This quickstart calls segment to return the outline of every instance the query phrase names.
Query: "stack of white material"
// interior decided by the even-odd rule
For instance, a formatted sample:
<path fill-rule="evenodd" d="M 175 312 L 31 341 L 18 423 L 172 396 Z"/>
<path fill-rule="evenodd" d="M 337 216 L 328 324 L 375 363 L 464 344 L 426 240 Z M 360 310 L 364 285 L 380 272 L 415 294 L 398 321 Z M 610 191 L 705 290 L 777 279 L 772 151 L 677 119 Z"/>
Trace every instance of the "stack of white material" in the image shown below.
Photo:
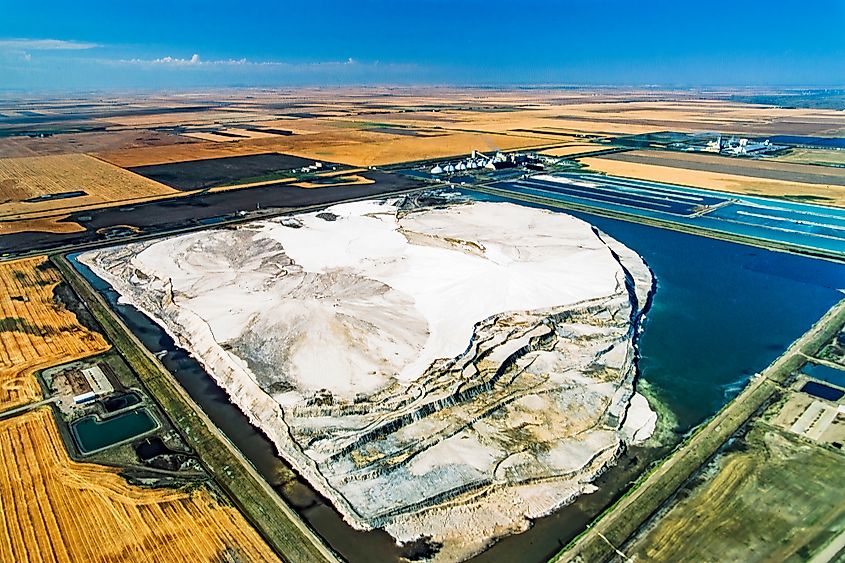
<path fill-rule="evenodd" d="M 283 456 L 359 528 L 383 527 L 402 542 L 426 535 L 442 545 L 438 559 L 461 559 L 478 551 L 495 538 L 525 528 L 529 521 L 593 489 L 590 481 L 616 458 L 622 444 L 644 440 L 654 428 L 654 417 L 644 399 L 634 394 L 633 325 L 651 287 L 651 273 L 635 253 L 574 217 L 505 203 L 459 203 L 436 209 L 399 210 L 398 203 L 364 202 L 335 206 L 322 213 L 299 215 L 296 221 L 262 221 L 234 230 L 217 230 L 86 253 L 80 257 L 129 301 L 158 321 L 183 346 L 200 359 L 233 400 L 276 444 Z"/>

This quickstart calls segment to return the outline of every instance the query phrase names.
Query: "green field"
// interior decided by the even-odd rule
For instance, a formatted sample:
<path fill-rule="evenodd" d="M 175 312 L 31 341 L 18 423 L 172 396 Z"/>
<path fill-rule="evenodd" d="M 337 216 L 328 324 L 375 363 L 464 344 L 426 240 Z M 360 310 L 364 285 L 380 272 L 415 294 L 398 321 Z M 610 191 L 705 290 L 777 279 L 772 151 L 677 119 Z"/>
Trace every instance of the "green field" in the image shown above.
<path fill-rule="evenodd" d="M 840 486 L 845 480 L 845 456 L 803 440 L 794 435 L 763 423 L 755 423 L 747 435 L 736 441 L 728 451 L 709 464 L 698 478 L 683 488 L 669 510 L 629 546 L 622 548 L 627 556 L 638 561 L 670 562 L 675 561 L 806 561 L 819 548 L 838 535 L 845 520 L 845 493 Z"/>
<path fill-rule="evenodd" d="M 814 164 L 826 166 L 845 167 L 845 150 L 825 149 L 799 148 L 793 148 L 787 152 L 776 157 L 775 160 L 779 161 L 806 164 Z"/>

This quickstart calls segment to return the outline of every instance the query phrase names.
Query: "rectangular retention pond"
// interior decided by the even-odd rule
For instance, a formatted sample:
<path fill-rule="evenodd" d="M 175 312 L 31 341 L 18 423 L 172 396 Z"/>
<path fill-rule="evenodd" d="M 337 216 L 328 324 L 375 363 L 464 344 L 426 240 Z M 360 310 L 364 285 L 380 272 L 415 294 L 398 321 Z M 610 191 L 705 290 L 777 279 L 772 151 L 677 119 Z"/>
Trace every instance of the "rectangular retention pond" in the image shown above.
<path fill-rule="evenodd" d="M 142 407 L 105 419 L 100 419 L 95 416 L 87 416 L 71 424 L 71 429 L 75 440 L 81 452 L 87 454 L 107 448 L 142 435 L 159 427 L 159 423 L 147 409 Z"/>
<path fill-rule="evenodd" d="M 845 395 L 845 391 L 820 383 L 812 381 L 809 381 L 802 386 L 801 391 L 813 396 L 832 401 L 837 401 Z"/>

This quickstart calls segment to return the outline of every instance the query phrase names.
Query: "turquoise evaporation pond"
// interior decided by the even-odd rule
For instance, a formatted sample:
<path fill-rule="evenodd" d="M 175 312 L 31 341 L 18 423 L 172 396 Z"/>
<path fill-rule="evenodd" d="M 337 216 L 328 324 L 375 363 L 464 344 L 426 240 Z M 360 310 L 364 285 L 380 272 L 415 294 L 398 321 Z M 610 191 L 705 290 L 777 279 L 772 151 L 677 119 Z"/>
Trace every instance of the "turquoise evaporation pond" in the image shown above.
<path fill-rule="evenodd" d="M 779 242 L 801 246 L 810 249 L 845 254 L 845 210 L 783 200 L 728 193 L 625 178 L 584 173 L 556 173 L 557 177 L 591 183 L 614 191 L 616 195 L 631 198 L 627 205 L 606 200 L 599 190 L 589 195 L 566 193 L 572 187 L 568 184 L 561 184 L 550 190 L 548 185 L 536 185 L 536 178 L 493 184 L 495 188 L 603 209 L 659 219 L 677 224 L 750 237 L 766 241 Z M 699 217 L 683 209 L 689 202 L 679 206 L 687 196 L 723 200 L 724 207 L 714 208 Z M 668 195 L 669 212 L 643 207 L 643 201 L 652 201 Z"/>
<path fill-rule="evenodd" d="M 845 388 L 845 370 L 837 369 L 826 365 L 811 363 L 807 363 L 802 370 L 802 372 L 814 378 Z"/>
<path fill-rule="evenodd" d="M 92 416 L 85 417 L 71 424 L 72 430 L 76 438 L 81 451 L 86 453 L 98 450 L 116 444 L 143 434 L 154 429 L 159 425 L 146 408 L 138 408 L 110 418 L 99 420 Z"/>
<path fill-rule="evenodd" d="M 676 415 L 680 431 L 687 430 L 711 416 L 739 392 L 753 374 L 764 369 L 832 306 L 845 296 L 845 264 L 793 255 L 639 224 L 473 192 L 467 189 L 459 191 L 480 200 L 505 201 L 567 213 L 587 221 L 640 254 L 655 274 L 658 286 L 639 341 L 641 376 L 656 394 Z"/>

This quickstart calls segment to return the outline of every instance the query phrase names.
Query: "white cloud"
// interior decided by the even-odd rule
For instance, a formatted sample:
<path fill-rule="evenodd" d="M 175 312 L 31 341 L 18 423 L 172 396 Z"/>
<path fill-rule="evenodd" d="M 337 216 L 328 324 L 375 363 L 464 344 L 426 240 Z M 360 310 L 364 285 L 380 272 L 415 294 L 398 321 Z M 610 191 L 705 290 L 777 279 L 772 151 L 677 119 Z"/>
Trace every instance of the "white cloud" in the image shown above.
<path fill-rule="evenodd" d="M 325 61 L 294 63 L 281 61 L 251 61 L 245 58 L 232 59 L 204 60 L 196 53 L 189 58 L 183 58 L 168 56 L 152 59 L 142 59 L 138 58 L 128 59 L 97 59 L 100 63 L 116 65 L 132 65 L 154 67 L 201 67 L 206 69 L 232 67 L 245 67 L 287 70 L 305 70 L 335 67 L 339 68 L 359 65 L 360 63 L 351 57 L 344 61 Z"/>
<path fill-rule="evenodd" d="M 146 61 L 134 58 L 132 62 L 157 64 L 178 65 L 196 65 L 201 64 L 200 58 L 198 54 L 194 54 L 188 59 L 176 58 L 169 56 L 155 59 L 151 61 Z"/>
<path fill-rule="evenodd" d="M 12 39 L 0 39 L 0 50 L 13 51 L 41 51 L 64 50 L 84 50 L 91 49 L 101 46 L 95 43 L 70 40 L 48 39 L 32 39 L 14 38 Z"/>
<path fill-rule="evenodd" d="M 265 63 L 251 63 L 244 58 L 240 59 L 226 59 L 205 61 L 201 59 L 199 55 L 195 53 L 189 58 L 183 58 L 168 56 L 152 59 L 142 59 L 138 58 L 128 59 L 98 59 L 99 62 L 116 65 L 128 65 L 147 66 L 154 67 L 158 66 L 185 67 L 213 67 L 239 65 L 237 66 L 263 64 Z"/>

